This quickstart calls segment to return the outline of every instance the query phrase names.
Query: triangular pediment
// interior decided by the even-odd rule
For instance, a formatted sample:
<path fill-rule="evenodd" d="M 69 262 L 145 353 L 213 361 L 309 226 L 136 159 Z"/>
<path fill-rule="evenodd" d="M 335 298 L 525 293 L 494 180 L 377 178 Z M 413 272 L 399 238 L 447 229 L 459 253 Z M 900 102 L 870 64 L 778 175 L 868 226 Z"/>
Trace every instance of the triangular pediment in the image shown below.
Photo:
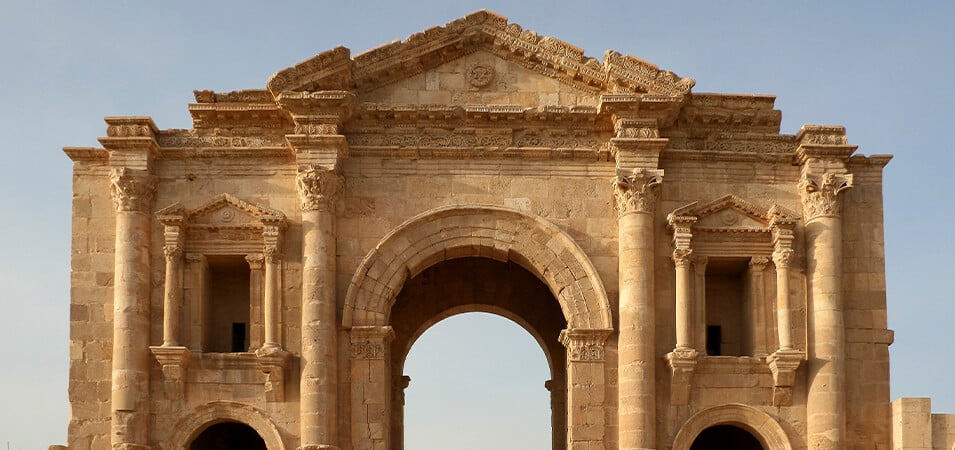
<path fill-rule="evenodd" d="M 692 228 L 699 231 L 704 230 L 714 231 L 727 230 L 767 230 L 770 222 L 770 212 L 734 195 L 726 195 L 708 203 L 702 204 L 695 202 L 675 210 L 670 214 L 671 222 L 680 218 L 692 218 Z"/>
<path fill-rule="evenodd" d="M 340 47 L 322 53 L 273 75 L 268 82 L 268 89 L 275 97 L 285 91 L 350 90 L 359 94 L 372 93 L 388 85 L 405 80 L 408 84 L 416 77 L 427 77 L 430 72 L 473 54 L 490 55 L 531 72 L 542 78 L 553 80 L 593 96 L 605 93 L 644 93 L 681 96 L 689 93 L 695 81 L 689 78 L 682 78 L 641 59 L 611 51 L 606 52 L 603 61 L 584 55 L 582 49 L 553 37 L 541 36 L 516 24 L 508 23 L 507 18 L 489 11 L 479 11 L 439 27 L 434 27 L 352 57 L 348 48 Z M 518 73 L 509 66 L 501 66 L 496 63 L 492 67 L 504 67 L 506 73 Z M 471 67 L 464 61 L 463 68 L 473 68 L 473 60 Z M 480 85 L 483 74 L 476 73 Z M 468 86 L 475 87 L 467 77 Z M 414 82 L 428 81 L 421 78 Z"/>
<path fill-rule="evenodd" d="M 186 217 L 186 222 L 191 226 L 208 226 L 241 228 L 252 227 L 262 227 L 264 222 L 284 222 L 284 216 L 281 212 L 266 207 L 253 204 L 239 199 L 229 194 L 222 194 L 192 211 Z"/>

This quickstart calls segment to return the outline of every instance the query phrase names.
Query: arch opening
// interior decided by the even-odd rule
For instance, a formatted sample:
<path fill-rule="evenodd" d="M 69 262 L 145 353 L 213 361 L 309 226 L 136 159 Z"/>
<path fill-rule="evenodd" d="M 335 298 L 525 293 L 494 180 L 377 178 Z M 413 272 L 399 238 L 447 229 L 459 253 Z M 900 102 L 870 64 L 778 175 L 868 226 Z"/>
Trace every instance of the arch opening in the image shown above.
<path fill-rule="evenodd" d="M 227 421 L 213 424 L 201 432 L 189 445 L 189 450 L 268 450 L 264 440 L 251 426 L 238 422 Z"/>
<path fill-rule="evenodd" d="M 758 439 L 745 429 L 731 425 L 724 424 L 710 427 L 704 430 L 697 436 L 690 447 L 690 450 L 721 450 L 725 449 L 746 450 L 764 450 L 763 446 Z"/>
<path fill-rule="evenodd" d="M 439 262 L 409 280 L 398 295 L 392 311 L 391 323 L 395 333 L 392 356 L 393 392 L 392 426 L 393 448 L 487 448 L 490 439 L 502 438 L 490 446 L 497 448 L 564 448 L 564 426 L 566 414 L 565 370 L 565 350 L 557 339 L 566 322 L 559 305 L 542 281 L 519 265 L 476 256 Z"/>

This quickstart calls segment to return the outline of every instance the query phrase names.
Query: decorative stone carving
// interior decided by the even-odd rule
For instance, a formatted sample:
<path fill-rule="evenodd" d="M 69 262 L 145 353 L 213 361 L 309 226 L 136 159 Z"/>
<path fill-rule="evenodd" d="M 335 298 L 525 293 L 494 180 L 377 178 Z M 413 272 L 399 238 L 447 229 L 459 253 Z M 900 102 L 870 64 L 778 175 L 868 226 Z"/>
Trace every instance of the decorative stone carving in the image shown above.
<path fill-rule="evenodd" d="M 852 174 L 837 174 L 826 172 L 820 176 L 809 173 L 805 173 L 798 186 L 802 201 L 805 220 L 808 221 L 819 217 L 832 216 L 837 217 L 841 215 L 841 205 L 838 198 L 840 193 L 852 187 Z"/>
<path fill-rule="evenodd" d="M 116 168 L 110 172 L 110 193 L 117 211 L 131 211 L 146 212 L 150 209 L 157 181 L 156 177 L 145 171 L 136 171 L 126 168 Z"/>
<path fill-rule="evenodd" d="M 619 216 L 631 213 L 652 213 L 656 202 L 656 189 L 662 182 L 663 175 L 661 170 L 634 169 L 630 174 L 623 175 L 619 174 L 611 180 L 614 191 L 616 208 Z"/>
<path fill-rule="evenodd" d="M 303 211 L 332 211 L 344 184 L 344 179 L 333 170 L 317 165 L 309 164 L 299 169 L 296 179 L 296 186 L 301 203 Z"/>
<path fill-rule="evenodd" d="M 773 255 L 773 259 L 774 265 L 778 268 L 790 268 L 795 252 L 792 248 L 779 248 L 774 251 Z"/>
<path fill-rule="evenodd" d="M 384 360 L 387 346 L 394 337 L 394 333 L 391 327 L 360 326 L 352 328 L 350 335 L 351 340 L 350 344 L 351 356 L 353 359 L 374 360 Z"/>
<path fill-rule="evenodd" d="M 689 267 L 693 262 L 693 250 L 689 248 L 677 248 L 673 250 L 672 258 L 676 267 Z"/>
<path fill-rule="evenodd" d="M 585 362 L 603 362 L 605 357 L 604 350 L 605 342 L 612 330 L 606 330 L 583 329 L 579 330 L 563 330 L 560 335 L 559 340 L 567 349 L 568 361 Z"/>
<path fill-rule="evenodd" d="M 272 245 L 268 245 L 264 247 L 264 251 L 263 253 L 265 262 L 269 264 L 277 264 L 281 262 L 282 258 L 281 252 L 277 246 Z"/>
<path fill-rule="evenodd" d="M 479 64 L 471 67 L 468 71 L 467 78 L 469 85 L 476 89 L 485 87 L 491 84 L 495 76 L 494 70 L 490 65 Z"/>
<path fill-rule="evenodd" d="M 180 245 L 172 245 L 166 244 L 163 248 L 164 255 L 167 261 L 167 262 L 178 261 L 182 257 L 183 251 Z"/>
<path fill-rule="evenodd" d="M 751 272 L 761 272 L 765 270 L 769 262 L 769 258 L 760 256 L 757 256 L 750 258 L 749 265 Z"/>

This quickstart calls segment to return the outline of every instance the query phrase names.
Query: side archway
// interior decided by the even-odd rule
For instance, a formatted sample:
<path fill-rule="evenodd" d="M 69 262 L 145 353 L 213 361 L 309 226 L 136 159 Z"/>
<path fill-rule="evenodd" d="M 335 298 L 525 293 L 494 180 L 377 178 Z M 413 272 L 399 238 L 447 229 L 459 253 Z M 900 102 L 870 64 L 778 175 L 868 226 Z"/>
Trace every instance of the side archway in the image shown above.
<path fill-rule="evenodd" d="M 674 450 L 689 450 L 695 439 L 706 429 L 718 425 L 730 425 L 738 427 L 752 433 L 766 449 L 781 450 L 792 450 L 792 446 L 788 436 L 776 420 L 764 412 L 750 406 L 739 404 L 726 404 L 705 409 L 695 414 L 686 421 L 675 437 L 672 448 Z"/>
<path fill-rule="evenodd" d="M 363 259 L 355 273 L 347 291 L 342 320 L 344 328 L 388 325 L 392 304 L 406 280 L 439 262 L 462 257 L 485 257 L 504 262 L 513 261 L 531 272 L 545 283 L 559 303 L 570 329 L 612 329 L 611 313 L 606 291 L 592 264 L 583 251 L 567 233 L 542 218 L 533 217 L 516 210 L 494 206 L 454 206 L 433 209 L 410 219 L 391 232 Z"/>
<path fill-rule="evenodd" d="M 263 440 L 268 450 L 285 450 L 284 442 L 278 429 L 272 421 L 261 411 L 249 405 L 236 402 L 224 401 L 216 401 L 199 406 L 177 422 L 167 444 L 162 447 L 168 449 L 187 449 L 192 441 L 210 426 L 224 422 L 237 422 L 247 425 L 256 431 Z"/>

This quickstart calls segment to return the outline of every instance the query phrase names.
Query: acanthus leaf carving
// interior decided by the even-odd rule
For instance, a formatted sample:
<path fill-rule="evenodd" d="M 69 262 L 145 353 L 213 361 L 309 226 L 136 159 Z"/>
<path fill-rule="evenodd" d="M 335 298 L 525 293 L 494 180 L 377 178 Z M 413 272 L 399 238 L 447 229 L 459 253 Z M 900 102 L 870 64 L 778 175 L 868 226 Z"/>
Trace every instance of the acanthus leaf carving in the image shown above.
<path fill-rule="evenodd" d="M 326 168 L 319 165 L 308 164 L 300 168 L 296 178 L 296 186 L 303 211 L 333 211 L 339 195 L 344 185 L 344 179 L 332 169 Z"/>
<path fill-rule="evenodd" d="M 808 221 L 820 217 L 841 217 L 841 204 L 838 197 L 840 193 L 852 187 L 853 178 L 851 174 L 837 174 L 830 172 L 826 172 L 820 176 L 809 173 L 805 173 L 799 183 L 798 188 L 801 196 L 805 220 Z"/>
<path fill-rule="evenodd" d="M 689 267 L 693 262 L 693 250 L 689 248 L 681 248 L 679 247 L 674 249 L 672 254 L 672 258 L 676 267 Z"/>
<path fill-rule="evenodd" d="M 132 211 L 145 212 L 150 209 L 156 186 L 157 178 L 146 171 L 136 171 L 123 167 L 113 169 L 110 174 L 110 193 L 117 211 Z"/>
<path fill-rule="evenodd" d="M 790 248 L 778 248 L 773 253 L 773 259 L 774 265 L 778 268 L 787 268 L 791 267 L 791 264 L 795 254 L 794 250 Z"/>
<path fill-rule="evenodd" d="M 622 216 L 633 212 L 646 213 L 652 213 L 656 202 L 656 189 L 662 182 L 663 175 L 662 170 L 635 169 L 629 174 L 619 175 L 613 178 L 612 182 L 618 215 Z"/>

